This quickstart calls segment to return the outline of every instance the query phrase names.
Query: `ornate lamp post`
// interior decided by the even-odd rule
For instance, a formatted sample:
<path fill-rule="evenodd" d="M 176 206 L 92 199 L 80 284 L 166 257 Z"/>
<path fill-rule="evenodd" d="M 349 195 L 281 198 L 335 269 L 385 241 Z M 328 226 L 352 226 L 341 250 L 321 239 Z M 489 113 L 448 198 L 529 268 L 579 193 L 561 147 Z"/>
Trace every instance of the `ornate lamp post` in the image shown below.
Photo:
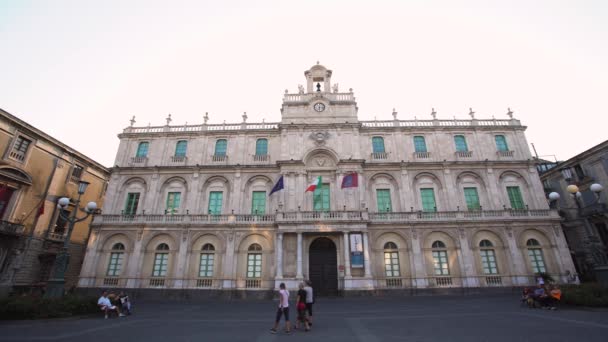
<path fill-rule="evenodd" d="M 45 297 L 52 298 L 62 297 L 64 293 L 65 281 L 65 274 L 69 261 L 69 255 L 68 248 L 75 223 L 80 222 L 87 219 L 90 215 L 96 211 L 98 205 L 94 202 L 89 202 L 84 209 L 79 207 L 81 196 L 85 192 L 87 187 L 90 183 L 85 181 L 79 181 L 78 188 L 78 196 L 76 201 L 74 204 L 74 209 L 69 216 L 65 215 L 61 209 L 68 207 L 70 203 L 70 199 L 66 197 L 60 198 L 58 202 L 59 211 L 59 215 L 69 223 L 68 231 L 64 239 L 64 243 L 62 248 L 55 259 L 52 275 L 48 282 Z M 82 210 L 86 215 L 79 219 L 77 216 L 78 209 Z"/>

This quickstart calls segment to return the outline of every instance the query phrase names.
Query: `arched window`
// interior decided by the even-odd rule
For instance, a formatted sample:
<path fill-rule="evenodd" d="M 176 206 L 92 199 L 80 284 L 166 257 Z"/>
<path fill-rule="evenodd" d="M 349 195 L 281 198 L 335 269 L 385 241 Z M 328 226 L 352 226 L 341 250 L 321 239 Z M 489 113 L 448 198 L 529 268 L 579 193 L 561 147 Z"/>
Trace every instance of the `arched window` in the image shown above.
<path fill-rule="evenodd" d="M 455 147 L 457 152 L 466 152 L 469 150 L 468 149 L 465 137 L 462 135 L 457 135 L 455 136 L 454 137 Z"/>
<path fill-rule="evenodd" d="M 186 155 L 188 142 L 185 140 L 181 140 L 177 142 L 175 152 L 175 157 L 185 157 Z"/>
<path fill-rule="evenodd" d="M 121 271 L 122 269 L 122 265 L 124 257 L 124 252 L 125 248 L 122 243 L 116 243 L 112 246 L 112 250 L 110 254 L 109 264 L 108 265 L 106 275 L 111 277 L 120 276 Z"/>
<path fill-rule="evenodd" d="M 542 249 L 539 242 L 535 239 L 529 239 L 526 244 L 528 248 L 528 255 L 531 265 L 532 269 L 534 273 L 545 273 L 546 269 Z"/>
<path fill-rule="evenodd" d="M 498 151 L 504 152 L 509 151 L 505 136 L 503 135 L 496 135 L 495 138 L 496 147 Z"/>
<path fill-rule="evenodd" d="M 217 156 L 226 156 L 227 146 L 227 140 L 225 139 L 218 139 L 216 142 L 214 155 Z"/>
<path fill-rule="evenodd" d="M 400 277 L 399 254 L 397 250 L 397 245 L 393 242 L 387 242 L 384 246 L 384 253 L 385 275 L 387 277 Z"/>
<path fill-rule="evenodd" d="M 381 137 L 373 137 L 372 139 L 372 143 L 373 153 L 383 153 L 385 152 L 384 139 Z"/>
<path fill-rule="evenodd" d="M 261 278 L 262 268 L 262 248 L 259 244 L 255 243 L 250 245 L 248 249 L 247 266 L 247 278 Z"/>
<path fill-rule="evenodd" d="M 449 273 L 448 256 L 445 243 L 438 240 L 432 243 L 432 254 L 434 265 L 434 271 L 435 275 L 445 276 L 450 274 Z"/>
<path fill-rule="evenodd" d="M 498 274 L 495 251 L 494 251 L 492 242 L 485 239 L 479 242 L 480 249 L 481 261 L 483 269 L 484 274 Z"/>
<path fill-rule="evenodd" d="M 199 277 L 203 277 L 207 278 L 209 277 L 213 277 L 213 273 L 215 257 L 215 247 L 211 244 L 208 243 L 203 245 L 201 254 L 200 255 L 199 273 Z"/>
<path fill-rule="evenodd" d="M 427 152 L 427 148 L 424 136 L 414 136 L 414 142 L 415 152 L 421 153 L 425 153 Z"/>
<path fill-rule="evenodd" d="M 147 157 L 149 146 L 149 142 L 140 142 L 137 149 L 136 156 L 137 157 L 143 157 L 141 158 Z"/>
<path fill-rule="evenodd" d="M 162 243 L 157 246 L 154 261 L 152 276 L 155 277 L 164 277 L 167 275 L 169 252 L 169 247 L 166 243 Z"/>
<path fill-rule="evenodd" d="M 259 156 L 262 155 L 267 155 L 268 153 L 268 140 L 264 138 L 261 138 L 256 140 L 256 148 L 255 155 Z"/>

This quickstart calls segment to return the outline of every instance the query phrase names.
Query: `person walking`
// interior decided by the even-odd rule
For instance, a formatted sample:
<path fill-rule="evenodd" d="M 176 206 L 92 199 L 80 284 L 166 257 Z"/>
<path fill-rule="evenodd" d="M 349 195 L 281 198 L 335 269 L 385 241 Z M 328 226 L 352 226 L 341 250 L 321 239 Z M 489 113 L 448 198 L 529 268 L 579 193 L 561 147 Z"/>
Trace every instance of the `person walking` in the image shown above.
<path fill-rule="evenodd" d="M 276 334 L 280 322 L 281 316 L 285 316 L 285 330 L 287 334 L 291 334 L 291 329 L 289 317 L 289 292 L 287 291 L 284 283 L 281 282 L 279 292 L 279 303 L 277 311 L 276 316 L 274 327 L 270 329 L 271 334 Z"/>
<path fill-rule="evenodd" d="M 306 315 L 307 310 L 306 303 L 306 297 L 307 293 L 304 289 L 304 284 L 303 282 L 299 284 L 299 289 L 297 293 L 296 305 L 297 313 L 298 314 L 295 329 L 298 329 L 300 324 L 303 324 L 306 332 L 310 330 Z"/>
<path fill-rule="evenodd" d="M 314 295 L 312 286 L 312 282 L 310 280 L 306 280 L 306 285 L 304 289 L 306 293 L 306 303 L 307 319 L 309 327 L 312 327 L 313 305 L 314 303 Z"/>

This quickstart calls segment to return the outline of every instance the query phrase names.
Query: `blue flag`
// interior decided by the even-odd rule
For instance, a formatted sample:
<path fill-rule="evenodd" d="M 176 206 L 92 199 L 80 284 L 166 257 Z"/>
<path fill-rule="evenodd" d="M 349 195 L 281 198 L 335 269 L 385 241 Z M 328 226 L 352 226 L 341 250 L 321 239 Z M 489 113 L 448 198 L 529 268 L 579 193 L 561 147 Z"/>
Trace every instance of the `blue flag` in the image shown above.
<path fill-rule="evenodd" d="M 278 191 L 284 189 L 284 179 L 282 175 L 272 189 L 269 195 L 269 196 L 273 194 L 273 193 Z"/>

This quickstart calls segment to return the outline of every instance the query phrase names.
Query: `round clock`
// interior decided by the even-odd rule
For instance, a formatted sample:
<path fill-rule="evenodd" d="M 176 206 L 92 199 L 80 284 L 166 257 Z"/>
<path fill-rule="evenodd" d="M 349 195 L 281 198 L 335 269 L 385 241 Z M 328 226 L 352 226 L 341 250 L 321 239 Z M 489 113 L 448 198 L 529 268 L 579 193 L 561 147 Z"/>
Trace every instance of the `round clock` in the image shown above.
<path fill-rule="evenodd" d="M 325 110 L 325 105 L 322 103 L 316 103 L 314 106 L 314 110 L 318 112 L 321 112 Z"/>

